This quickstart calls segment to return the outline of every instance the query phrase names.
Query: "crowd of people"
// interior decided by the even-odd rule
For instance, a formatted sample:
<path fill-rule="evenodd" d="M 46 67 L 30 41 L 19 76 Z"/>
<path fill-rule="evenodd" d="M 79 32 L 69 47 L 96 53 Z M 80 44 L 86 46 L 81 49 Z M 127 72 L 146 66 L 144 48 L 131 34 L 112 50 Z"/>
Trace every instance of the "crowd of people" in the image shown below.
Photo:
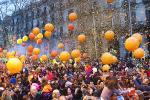
<path fill-rule="evenodd" d="M 102 64 L 97 60 L 85 59 L 78 63 L 71 60 L 69 62 L 63 63 L 56 59 L 55 61 L 51 59 L 47 61 L 43 62 L 37 61 L 33 61 L 29 57 L 24 64 L 23 70 L 17 74 L 11 74 L 7 71 L 5 62 L 1 62 L 0 65 L 1 70 L 0 71 L 0 94 L 1 100 L 150 100 L 150 64 L 149 60 L 143 60 L 141 65 L 139 66 L 135 63 L 131 61 L 126 61 L 121 60 L 116 64 L 111 65 L 111 69 L 107 70 L 101 70 Z M 98 70 L 95 71 L 91 70 L 94 68 Z M 88 70 L 85 69 L 88 68 Z"/>

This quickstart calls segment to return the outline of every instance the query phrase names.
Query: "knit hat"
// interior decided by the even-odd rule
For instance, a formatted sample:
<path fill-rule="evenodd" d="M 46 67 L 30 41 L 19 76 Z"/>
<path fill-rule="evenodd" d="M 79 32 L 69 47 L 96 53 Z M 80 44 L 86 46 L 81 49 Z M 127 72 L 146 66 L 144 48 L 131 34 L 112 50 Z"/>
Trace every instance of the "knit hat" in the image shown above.
<path fill-rule="evenodd" d="M 15 77 L 14 76 L 10 79 L 10 83 L 14 84 L 15 85 L 17 81 Z"/>

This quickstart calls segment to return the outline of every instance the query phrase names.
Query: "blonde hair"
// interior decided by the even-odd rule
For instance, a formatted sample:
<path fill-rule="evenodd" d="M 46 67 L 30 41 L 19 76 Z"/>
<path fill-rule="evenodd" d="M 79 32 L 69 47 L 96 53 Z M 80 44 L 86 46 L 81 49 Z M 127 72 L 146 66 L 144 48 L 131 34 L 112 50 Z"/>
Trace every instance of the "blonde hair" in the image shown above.
<path fill-rule="evenodd" d="M 55 89 L 52 94 L 53 100 L 57 100 L 59 98 L 60 94 L 59 90 L 57 89 Z"/>

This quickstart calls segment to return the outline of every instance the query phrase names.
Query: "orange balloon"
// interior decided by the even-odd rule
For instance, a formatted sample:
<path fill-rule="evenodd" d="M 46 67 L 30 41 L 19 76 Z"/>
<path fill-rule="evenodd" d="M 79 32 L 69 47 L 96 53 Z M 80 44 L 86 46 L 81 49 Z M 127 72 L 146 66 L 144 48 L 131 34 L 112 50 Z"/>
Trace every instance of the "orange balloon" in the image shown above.
<path fill-rule="evenodd" d="M 76 49 L 71 52 L 71 56 L 74 58 L 76 58 L 80 57 L 80 50 Z"/>
<path fill-rule="evenodd" d="M 41 58 L 44 62 L 45 61 L 49 58 L 45 55 L 42 55 Z"/>
<path fill-rule="evenodd" d="M 118 60 L 116 56 L 113 56 L 113 63 L 119 62 L 118 61 Z"/>
<path fill-rule="evenodd" d="M 109 41 L 113 40 L 114 39 L 114 35 L 115 35 L 113 31 L 107 31 L 105 34 L 105 39 Z"/>
<path fill-rule="evenodd" d="M 34 48 L 33 47 L 32 45 L 29 45 L 27 49 L 28 52 L 32 52 Z"/>
<path fill-rule="evenodd" d="M 86 41 L 86 36 L 83 34 L 82 34 L 77 37 L 79 38 L 77 38 L 80 43 L 82 43 Z"/>
<path fill-rule="evenodd" d="M 111 3 L 115 0 L 107 0 L 107 3 Z"/>
<path fill-rule="evenodd" d="M 42 39 L 37 39 L 37 44 L 40 44 L 38 45 L 42 44 Z"/>
<path fill-rule="evenodd" d="M 108 52 L 104 53 L 103 53 L 100 59 L 101 60 L 103 64 L 112 64 L 113 62 L 113 58 L 112 54 L 111 54 Z"/>
<path fill-rule="evenodd" d="M 134 37 L 128 37 L 130 38 L 126 39 L 125 43 L 125 47 L 128 51 L 132 51 L 136 50 L 139 46 L 140 44 L 138 40 Z"/>
<path fill-rule="evenodd" d="M 144 57 L 144 50 L 141 48 L 136 49 L 133 53 L 134 57 L 139 59 L 143 57 Z"/>
<path fill-rule="evenodd" d="M 63 43 L 59 43 L 58 46 L 58 48 L 62 49 L 63 47 L 64 49 L 64 44 Z"/>
<path fill-rule="evenodd" d="M 39 55 L 40 53 L 40 49 L 38 48 L 34 48 L 33 51 L 34 56 L 35 55 Z"/>
<path fill-rule="evenodd" d="M 44 28 L 46 31 L 50 31 L 50 32 L 54 31 L 54 27 L 53 24 L 49 23 L 47 24 L 46 24 Z"/>
<path fill-rule="evenodd" d="M 70 59 L 70 55 L 67 51 L 63 51 L 62 53 L 61 51 L 60 57 L 59 57 L 61 61 L 68 61 Z"/>
<path fill-rule="evenodd" d="M 52 51 L 50 55 L 52 56 L 50 57 L 56 57 L 58 53 L 56 52 L 58 51 Z"/>
<path fill-rule="evenodd" d="M 108 65 L 103 65 L 102 69 L 103 73 L 104 71 L 108 72 L 110 68 L 110 66 Z"/>
<path fill-rule="evenodd" d="M 12 74 L 19 73 L 22 69 L 23 65 L 21 61 L 17 58 L 13 58 L 9 59 L 6 65 L 8 71 Z"/>
<path fill-rule="evenodd" d="M 131 36 L 134 37 L 139 40 L 140 44 L 142 41 L 142 35 L 138 33 L 136 33 Z"/>
<path fill-rule="evenodd" d="M 4 51 L 2 50 L 4 49 L 0 48 L 0 52 Z"/>
<path fill-rule="evenodd" d="M 72 21 L 76 21 L 78 17 L 76 13 L 70 13 L 69 16 L 69 20 Z"/>
<path fill-rule="evenodd" d="M 73 24 L 69 24 L 68 26 L 68 30 L 73 31 L 74 29 L 74 25 Z"/>
<path fill-rule="evenodd" d="M 31 57 L 32 60 L 37 60 L 38 59 L 38 55 L 34 55 L 32 56 Z"/>
<path fill-rule="evenodd" d="M 37 27 L 35 27 L 32 31 L 32 33 L 36 35 L 40 33 L 40 29 Z"/>
<path fill-rule="evenodd" d="M 47 38 L 51 37 L 52 33 L 53 32 L 47 31 L 44 33 L 45 38 L 46 37 Z"/>

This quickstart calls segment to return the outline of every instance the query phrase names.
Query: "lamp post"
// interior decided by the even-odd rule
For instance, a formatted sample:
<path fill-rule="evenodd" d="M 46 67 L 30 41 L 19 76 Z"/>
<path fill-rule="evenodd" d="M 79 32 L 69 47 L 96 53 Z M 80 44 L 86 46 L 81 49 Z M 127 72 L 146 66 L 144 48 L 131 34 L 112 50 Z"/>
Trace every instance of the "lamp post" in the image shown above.
<path fill-rule="evenodd" d="M 132 35 L 132 30 L 133 32 L 132 27 L 132 21 L 131 8 L 131 2 L 132 1 L 128 0 L 129 10 L 129 23 L 130 31 L 130 35 Z"/>
<path fill-rule="evenodd" d="M 95 16 L 94 13 L 95 15 L 94 8 L 94 3 L 92 6 L 92 11 L 93 9 L 92 14 L 93 24 L 93 28 L 92 32 L 94 39 L 94 44 L 96 56 L 96 59 L 98 57 L 97 50 L 97 40 L 96 42 L 97 37 L 96 26 L 95 20 Z"/>

